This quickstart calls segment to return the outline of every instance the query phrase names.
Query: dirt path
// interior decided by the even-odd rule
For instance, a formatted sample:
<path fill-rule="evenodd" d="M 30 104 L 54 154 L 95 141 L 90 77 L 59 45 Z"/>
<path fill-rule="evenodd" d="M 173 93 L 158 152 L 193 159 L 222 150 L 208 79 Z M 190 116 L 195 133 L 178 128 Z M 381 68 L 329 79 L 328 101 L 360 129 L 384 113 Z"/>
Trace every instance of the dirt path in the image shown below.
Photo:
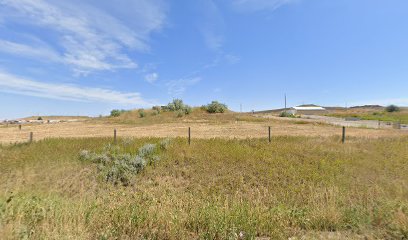
<path fill-rule="evenodd" d="M 383 129 L 393 129 L 393 124 L 386 122 L 382 122 L 375 120 L 347 120 L 343 118 L 315 115 L 301 115 L 301 119 L 295 118 L 281 118 L 273 115 L 265 114 L 257 115 L 257 117 L 277 120 L 290 121 L 294 122 L 300 120 L 308 122 L 317 122 L 329 124 L 337 126 L 353 127 L 358 128 L 362 128 Z M 408 130 L 408 125 L 401 124 L 401 130 Z"/>
<path fill-rule="evenodd" d="M 235 122 L 221 124 L 201 123 L 179 123 L 159 124 L 144 126 L 117 124 L 94 123 L 96 122 L 79 122 L 50 124 L 24 125 L 21 130 L 15 125 L 4 126 L 0 127 L 0 143 L 6 144 L 10 143 L 27 141 L 29 137 L 30 132 L 33 132 L 35 140 L 47 138 L 98 137 L 104 137 L 113 136 L 113 130 L 116 129 L 119 137 L 186 137 L 188 127 L 192 128 L 192 138 L 254 138 L 267 137 L 268 131 L 267 132 L 268 125 L 272 125 L 272 136 L 336 136 L 341 135 L 341 128 L 336 126 L 324 125 L 313 123 L 280 121 L 272 123 L 262 122 Z M 372 138 L 400 136 L 408 136 L 408 132 L 395 130 L 352 128 L 347 128 L 347 136 Z"/>

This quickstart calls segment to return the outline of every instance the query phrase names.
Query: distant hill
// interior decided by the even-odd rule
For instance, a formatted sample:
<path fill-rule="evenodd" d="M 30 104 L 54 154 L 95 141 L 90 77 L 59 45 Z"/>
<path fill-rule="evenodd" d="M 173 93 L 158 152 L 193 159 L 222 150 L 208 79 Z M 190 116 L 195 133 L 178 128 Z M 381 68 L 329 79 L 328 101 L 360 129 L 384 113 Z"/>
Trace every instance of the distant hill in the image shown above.
<path fill-rule="evenodd" d="M 385 107 L 378 105 L 363 105 L 361 106 L 357 106 L 349 107 L 352 109 L 384 109 Z"/>

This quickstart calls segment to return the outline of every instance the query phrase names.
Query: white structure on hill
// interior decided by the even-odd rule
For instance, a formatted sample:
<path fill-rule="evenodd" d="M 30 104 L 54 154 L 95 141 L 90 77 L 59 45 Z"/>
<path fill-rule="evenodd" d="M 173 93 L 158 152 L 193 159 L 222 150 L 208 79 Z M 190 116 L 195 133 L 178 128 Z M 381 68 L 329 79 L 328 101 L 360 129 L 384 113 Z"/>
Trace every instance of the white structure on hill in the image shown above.
<path fill-rule="evenodd" d="M 300 105 L 302 106 L 297 106 L 290 109 L 287 112 L 291 114 L 306 115 L 313 115 L 325 113 L 328 111 L 326 109 L 320 106 L 312 105 Z"/>

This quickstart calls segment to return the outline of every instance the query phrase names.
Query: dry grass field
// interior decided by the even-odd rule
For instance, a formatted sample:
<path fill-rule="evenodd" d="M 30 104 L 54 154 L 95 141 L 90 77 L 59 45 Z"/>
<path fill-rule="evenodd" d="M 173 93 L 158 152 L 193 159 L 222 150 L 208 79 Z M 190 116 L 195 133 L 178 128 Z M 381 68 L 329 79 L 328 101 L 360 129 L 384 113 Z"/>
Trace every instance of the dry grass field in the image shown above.
<path fill-rule="evenodd" d="M 35 141 L 47 138 L 70 138 L 93 137 L 112 137 L 114 129 L 117 129 L 118 136 L 127 137 L 186 137 L 188 126 L 192 129 L 192 138 L 265 138 L 268 134 L 268 126 L 271 126 L 273 136 L 309 136 L 314 137 L 318 136 L 325 137 L 341 135 L 341 127 L 329 125 L 311 121 L 297 120 L 290 119 L 286 120 L 268 119 L 256 117 L 246 114 L 231 113 L 219 114 L 207 114 L 201 111 L 197 110 L 192 114 L 182 118 L 175 117 L 173 113 L 163 113 L 157 116 L 152 116 L 147 112 L 148 116 L 141 118 L 137 117 L 137 112 L 131 112 L 116 118 L 98 118 L 77 122 L 72 122 L 45 124 L 33 124 L 23 125 L 20 131 L 18 125 L 0 126 L 0 143 L 6 144 L 18 142 L 24 142 L 28 140 L 30 132 L 33 132 Z M 406 131 L 404 132 L 396 130 L 383 130 L 363 128 L 347 128 L 347 136 L 354 137 L 372 138 L 402 136 L 407 135 Z"/>
<path fill-rule="evenodd" d="M 258 139 L 235 140 L 209 139 L 195 140 L 190 147 L 184 139 L 172 139 L 166 152 L 160 152 L 160 160 L 132 178 L 129 186 L 114 185 L 103 180 L 98 164 L 78 159 L 80 151 L 86 149 L 90 151 L 100 152 L 113 140 L 105 138 L 67 139 L 49 139 L 30 144 L 13 145 L 0 147 L 0 239 L 255 239 L 259 237 L 270 239 L 405 239 L 408 235 L 408 187 L 408 138 L 355 139 L 343 145 L 334 138 L 296 137 L 274 137 L 272 145 Z M 120 151 L 131 154 L 146 143 L 157 143 L 160 139 L 150 138 L 136 139 L 119 139 L 117 147 Z"/>
<path fill-rule="evenodd" d="M 340 142 L 341 128 L 311 121 L 270 119 L 260 118 L 246 114 L 228 113 L 211 115 L 197 110 L 192 114 L 179 119 L 171 113 L 152 115 L 147 110 L 147 117 L 139 118 L 136 112 L 129 112 L 115 118 L 96 118 L 79 122 L 31 125 L 0 127 L 0 239 L 290 239 L 408 239 L 408 137 L 406 131 L 357 128 L 348 128 L 346 144 Z M 187 145 L 187 127 L 192 127 L 192 144 Z M 267 126 L 272 126 L 272 144 L 267 141 Z M 112 143 L 113 129 L 118 129 L 118 142 Z M 170 144 L 162 149 L 163 138 L 170 137 Z M 29 132 L 33 132 L 35 141 L 27 144 Z M 146 158 L 146 148 L 158 155 Z"/>

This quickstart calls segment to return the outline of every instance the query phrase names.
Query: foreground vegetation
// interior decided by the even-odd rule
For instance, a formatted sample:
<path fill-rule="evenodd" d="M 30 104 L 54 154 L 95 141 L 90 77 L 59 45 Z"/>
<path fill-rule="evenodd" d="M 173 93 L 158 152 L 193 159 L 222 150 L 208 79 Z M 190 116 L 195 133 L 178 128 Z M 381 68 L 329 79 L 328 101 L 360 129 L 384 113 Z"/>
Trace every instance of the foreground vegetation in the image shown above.
<path fill-rule="evenodd" d="M 270 145 L 263 140 L 194 140 L 190 147 L 184 139 L 172 139 L 164 152 L 158 152 L 160 160 L 131 176 L 127 185 L 114 184 L 100 177 L 100 169 L 91 161 L 85 161 L 79 156 L 85 151 L 101 153 L 112 140 L 103 138 L 83 139 L 48 139 L 28 145 L 0 146 L 0 238 L 67 239 L 225 239 L 268 237 L 272 239 L 299 238 L 326 238 L 334 233 L 339 239 L 364 237 L 408 239 L 408 147 L 408 138 L 380 139 L 374 140 L 350 139 L 344 146 L 335 138 L 278 137 Z M 117 146 L 122 154 L 138 155 L 146 144 L 160 145 L 162 139 L 120 139 Z"/>

